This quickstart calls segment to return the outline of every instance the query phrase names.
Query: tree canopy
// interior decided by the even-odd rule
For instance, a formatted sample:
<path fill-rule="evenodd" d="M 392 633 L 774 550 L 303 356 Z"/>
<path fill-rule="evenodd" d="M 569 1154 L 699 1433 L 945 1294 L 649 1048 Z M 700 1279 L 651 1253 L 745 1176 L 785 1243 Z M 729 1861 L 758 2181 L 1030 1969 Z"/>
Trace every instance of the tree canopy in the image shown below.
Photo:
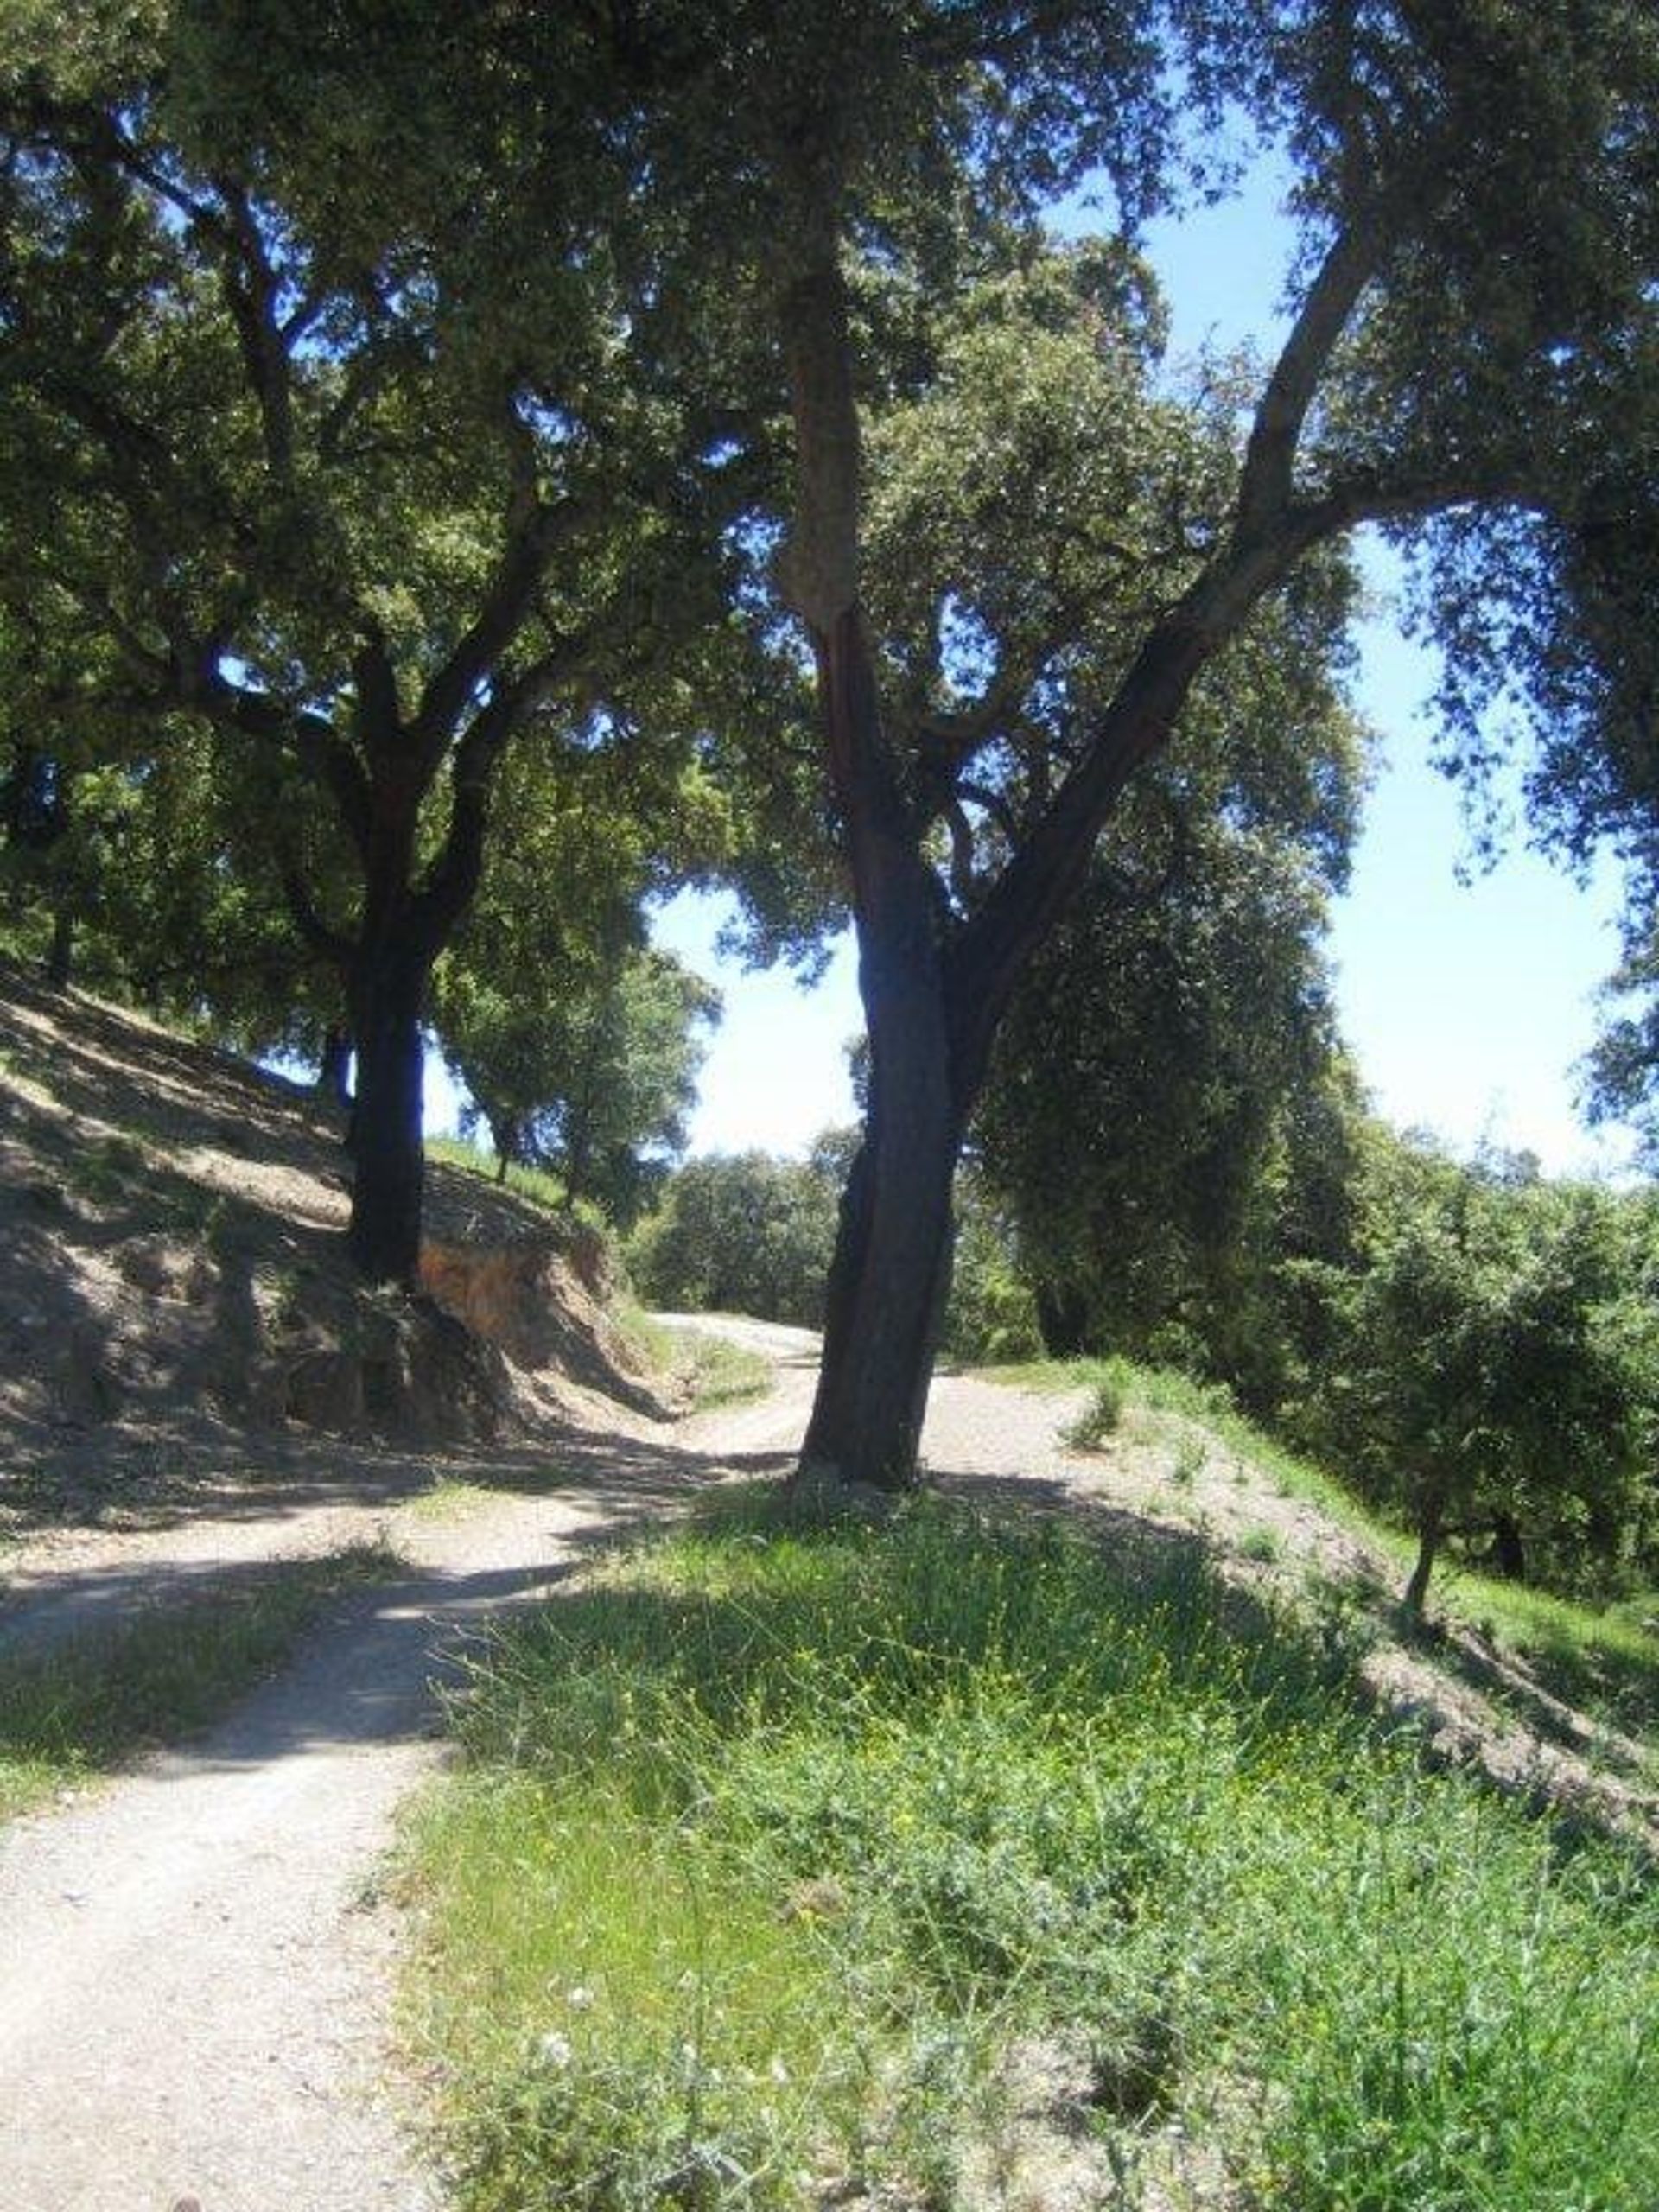
<path fill-rule="evenodd" d="M 529 726 L 580 753 L 606 745 L 619 725 L 604 706 L 658 658 L 671 613 L 718 628 L 696 579 L 718 569 L 718 468 L 701 463 L 709 433 L 652 340 L 664 290 L 643 225 L 628 220 L 637 171 L 614 153 L 584 41 L 570 40 L 535 108 L 567 167 L 512 156 L 518 105 L 512 53 L 466 56 L 442 12 L 404 11 L 393 38 L 365 17 L 175 6 L 66 26 L 57 9 L 29 11 L 0 82 L 0 219 L 5 229 L 0 590 L 7 611 L 12 727 L 43 728 L 57 758 L 146 757 L 182 716 L 243 748 L 241 812 L 311 950 L 334 967 L 359 1063 L 353 1249 L 372 1274 L 409 1274 L 419 1238 L 420 1023 L 431 965 L 477 890 L 493 777 L 508 742 Z M 319 806 L 349 862 L 349 895 L 308 868 Z"/>
<path fill-rule="evenodd" d="M 1629 636 L 1653 540 L 1659 25 L 1644 0 L 1059 0 L 1053 5 L 861 0 L 834 22 L 791 0 L 595 0 L 466 20 L 435 5 L 149 3 L 111 15 L 29 5 L 0 75 L 0 610 L 18 820 L 48 786 L 23 760 L 144 762 L 178 716 L 243 748 L 278 800 L 257 820 L 298 926 L 340 976 L 362 1074 L 355 1247 L 372 1269 L 406 1270 L 418 1230 L 419 1025 L 434 965 L 480 885 L 490 797 L 511 741 L 577 761 L 650 738 L 734 764 L 760 927 L 798 950 L 835 897 L 855 915 L 871 1050 L 867 1127 L 842 1207 L 809 1454 L 850 1478 L 908 1481 L 948 1284 L 954 1169 L 1006 1025 L 1044 949 L 1110 878 L 1159 882 L 1181 822 L 1230 844 L 1242 897 L 1256 806 L 1255 913 L 1287 915 L 1322 865 L 1306 833 L 1342 777 L 1331 728 L 1285 674 L 1328 658 L 1350 605 L 1341 545 L 1373 524 L 1415 554 L 1421 620 L 1446 645 L 1453 743 L 1475 759 L 1484 705 L 1508 687 L 1543 733 L 1534 805 L 1570 849 L 1609 835 L 1640 861 L 1652 823 L 1649 649 Z M 1277 353 L 1175 377 L 1135 236 L 1147 214 L 1219 189 L 1262 147 L 1286 164 L 1296 245 Z M 1056 250 L 1043 211 L 1088 179 L 1103 203 L 1103 240 Z M 1226 748 L 1272 721 L 1276 681 L 1285 742 L 1230 766 Z M 1287 830 L 1303 854 L 1275 886 L 1268 847 Z M 1263 691 L 1258 717 L 1220 711 L 1236 683 Z M 803 684 L 817 706 L 809 764 L 801 752 Z"/>

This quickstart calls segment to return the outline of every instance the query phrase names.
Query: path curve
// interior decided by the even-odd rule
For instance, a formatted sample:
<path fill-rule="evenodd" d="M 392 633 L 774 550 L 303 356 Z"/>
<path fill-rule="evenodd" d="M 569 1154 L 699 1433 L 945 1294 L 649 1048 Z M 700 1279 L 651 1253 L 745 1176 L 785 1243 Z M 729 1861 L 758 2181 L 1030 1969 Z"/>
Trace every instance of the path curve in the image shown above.
<path fill-rule="evenodd" d="M 397 2099 L 388 2043 L 392 1971 L 405 1930 L 374 1886 L 400 1802 L 438 1758 L 432 1680 L 458 1642 L 492 1612 L 549 1588 L 595 1537 L 675 1510 L 702 1485 L 734 1473 L 783 1472 L 803 1435 L 816 1376 L 817 1339 L 808 1332 L 726 1317 L 684 1317 L 764 1353 L 775 1370 L 772 1391 L 755 1402 L 693 1417 L 669 1435 L 571 1436 L 499 1468 L 502 1493 L 449 1522 L 422 1521 L 393 1502 L 373 1509 L 416 1570 L 407 1581 L 354 1596 L 310 1642 L 297 1662 L 207 1736 L 73 1804 L 16 1821 L 0 1836 L 0 2208 L 8 2212 L 435 2212 L 443 2190 L 419 2158 Z M 210 1573 L 219 1541 L 227 1566 L 260 1550 L 244 1514 L 234 1526 L 192 1524 L 101 1556 L 86 1548 L 19 1580 L 11 1616 L 40 1637 L 56 1610 L 73 1625 Z M 1058 1404 L 948 1376 L 936 1384 L 926 1448 L 957 1473 L 1041 1468 L 1052 1452 Z M 355 1518 L 333 1503 L 300 1542 L 291 1503 L 270 1524 L 270 1553 L 306 1549 Z"/>
<path fill-rule="evenodd" d="M 489 1614 L 550 1587 L 595 1537 L 671 1510 L 721 1472 L 721 1429 L 705 1424 L 676 1438 L 577 1437 L 550 1444 L 538 1473 L 546 1495 L 490 1497 L 444 1522 L 383 1510 L 382 1523 L 416 1572 L 345 1602 L 292 1665 L 206 1737 L 81 1798 L 0 1829 L 0 2212 L 429 2212 L 443 2196 L 413 2147 L 393 2083 L 389 2037 L 392 1971 L 404 1930 L 374 1886 L 400 1802 L 439 1757 L 432 1681 L 455 1646 Z M 149 1543 L 137 1573 L 130 1550 L 29 1580 L 28 1612 L 36 1631 L 56 1600 L 79 1625 L 104 1573 L 120 1584 L 120 1610 L 175 1583 L 180 1562 Z M 194 1572 L 205 1554 L 200 1527 L 181 1533 L 179 1549 Z M 272 1550 L 291 1548 L 292 1526 L 271 1526 Z M 248 1549 L 245 1522 L 226 1544 L 238 1559 Z"/>

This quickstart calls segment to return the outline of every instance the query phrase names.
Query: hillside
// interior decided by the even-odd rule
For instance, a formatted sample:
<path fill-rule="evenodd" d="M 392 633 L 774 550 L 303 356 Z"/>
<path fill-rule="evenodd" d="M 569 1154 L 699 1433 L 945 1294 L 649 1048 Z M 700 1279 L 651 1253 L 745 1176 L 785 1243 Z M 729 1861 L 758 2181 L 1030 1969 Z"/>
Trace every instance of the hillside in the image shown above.
<path fill-rule="evenodd" d="M 963 2208 L 1090 2202 L 1215 2208 L 1267 2151 L 1289 2179 L 1248 2201 L 1352 2207 L 1304 2178 L 1346 2130 L 1368 2174 L 1384 2140 L 1367 2101 L 1376 1991 L 1409 1972 L 1431 2088 L 1462 2049 L 1453 1998 L 1478 1968 L 1503 2053 L 1529 2008 L 1560 2014 L 1561 2052 L 1546 2050 L 1481 2123 L 1539 2173 L 1524 2208 L 1566 2202 L 1555 2183 L 1598 2135 L 1606 2086 L 1563 2072 L 1650 2015 L 1640 1859 L 1597 1855 L 1584 1832 L 1621 1829 L 1650 1855 L 1659 1833 L 1650 1745 L 1551 1697 L 1542 1680 L 1476 1635 L 1408 1648 L 1389 1630 L 1390 1565 L 1209 1408 L 1136 1400 L 1084 1451 L 1073 1440 L 1087 1379 L 941 1375 L 928 1408 L 927 1468 L 937 1496 L 883 1526 L 781 1527 L 734 1476 L 790 1467 L 817 1358 L 806 1332 L 705 1317 L 773 1370 L 768 1395 L 669 1424 L 628 1367 L 603 1306 L 597 1254 L 541 1214 L 455 1170 L 434 1172 L 428 1298 L 362 1292 L 342 1255 L 339 1129 L 281 1080 L 81 999 L 6 977 L 0 1007 L 0 2200 L 118 2212 L 137 2199 L 219 2212 L 574 2202 L 560 2160 L 625 2157 L 683 2200 L 896 2207 L 936 2168 L 940 2195 Z M 1316 1998 L 1300 2075 L 1281 2063 L 1281 1930 Z M 223 1663 L 266 1594 L 292 1593 L 287 1643 Z M 1355 2113 L 1278 2124 L 1356 2050 Z M 701 1745 L 753 1801 L 657 1785 Z M 686 2075 L 684 2015 L 713 1959 L 707 2075 Z M 1376 1857 L 1359 1978 L 1344 1871 Z M 1391 1866 L 1426 1881 L 1421 1922 L 1389 1909 Z M 188 1701 L 137 1686 L 183 1650 Z M 721 1491 L 714 1516 L 661 1540 L 699 1494 Z M 1503 1797 L 1548 1802 L 1567 1821 L 1529 1821 Z M 435 1703 L 464 1647 L 468 1695 Z"/>
<path fill-rule="evenodd" d="M 51 995 L 7 966 L 0 969 L 0 1532 L 41 1522 L 137 1514 L 196 1479 L 255 1481 L 326 1439 L 406 1448 L 508 1440 L 602 1414 L 607 1425 L 661 1410 L 627 1346 L 606 1317 L 605 1256 L 596 1240 L 465 1172 L 435 1164 L 430 1177 L 422 1300 L 365 1290 L 344 1256 L 349 1170 L 337 1117 L 300 1086 L 77 994 Z"/>

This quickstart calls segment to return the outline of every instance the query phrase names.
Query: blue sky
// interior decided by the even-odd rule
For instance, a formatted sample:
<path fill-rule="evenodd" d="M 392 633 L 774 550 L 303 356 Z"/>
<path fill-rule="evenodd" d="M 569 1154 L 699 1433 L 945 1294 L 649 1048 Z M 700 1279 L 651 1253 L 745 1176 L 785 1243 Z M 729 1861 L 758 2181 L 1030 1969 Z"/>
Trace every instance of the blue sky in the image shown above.
<path fill-rule="evenodd" d="M 1406 641 L 1385 614 L 1367 625 L 1357 702 L 1381 736 L 1382 763 L 1347 896 L 1338 904 L 1332 940 L 1340 1020 L 1377 1107 L 1398 1125 L 1429 1128 L 1464 1151 L 1484 1141 L 1534 1149 L 1552 1172 L 1616 1171 L 1629 1156 L 1620 1136 L 1586 1131 L 1575 1110 L 1573 1068 L 1595 1036 L 1594 991 L 1617 962 L 1617 885 L 1607 872 L 1580 887 L 1512 836 L 1495 869 L 1468 878 L 1471 847 L 1456 794 L 1428 765 L 1433 657 Z M 861 1026 L 850 951 L 840 950 L 823 984 L 806 995 L 784 973 L 746 976 L 714 957 L 719 910 L 709 900 L 682 899 L 663 918 L 658 936 L 721 986 L 728 1011 L 707 1065 L 693 1138 L 696 1149 L 801 1149 L 821 1128 L 851 1117 L 843 1047 Z M 1271 340 L 1289 245 L 1268 175 L 1236 200 L 1153 226 L 1147 245 L 1171 298 L 1174 352 Z"/>

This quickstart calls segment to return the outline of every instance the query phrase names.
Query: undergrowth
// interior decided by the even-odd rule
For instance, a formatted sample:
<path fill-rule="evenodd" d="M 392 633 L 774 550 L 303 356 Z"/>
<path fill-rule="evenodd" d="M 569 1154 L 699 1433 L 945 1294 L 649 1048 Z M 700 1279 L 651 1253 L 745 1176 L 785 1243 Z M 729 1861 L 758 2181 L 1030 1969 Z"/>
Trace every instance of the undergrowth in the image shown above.
<path fill-rule="evenodd" d="M 620 1328 L 639 1350 L 644 1360 L 683 1399 L 689 1410 L 699 1412 L 748 1402 L 765 1395 L 772 1385 L 772 1364 L 764 1355 L 708 1330 L 674 1325 L 632 1302 L 624 1302 L 616 1316 Z"/>
<path fill-rule="evenodd" d="M 1120 1565 L 1054 1526 L 996 1527 L 935 1503 L 909 1507 L 888 1525 L 790 1525 L 760 1502 L 727 1498 L 703 1522 L 613 1560 L 581 1589 L 496 1630 L 453 1715 L 469 1765 L 426 1799 L 410 1834 L 410 1876 L 429 1911 L 416 2015 L 450 2082 L 446 2149 L 466 2212 L 639 2212 L 653 2206 L 950 2205 L 1018 2200 L 1034 2121 L 1022 2077 L 1046 2068 L 1047 2153 L 1095 2161 L 1090 2202 L 1246 2207 L 1262 2212 L 1649 2212 L 1659 2192 L 1659 1906 L 1637 1869 L 1607 1846 L 1571 1845 L 1464 1779 L 1425 1772 L 1410 1740 L 1382 1733 L 1347 1697 L 1348 1653 L 1221 1590 L 1187 1554 Z"/>
<path fill-rule="evenodd" d="M 213 1719 L 253 1684 L 276 1669 L 323 1611 L 342 1594 L 403 1572 L 403 1563 L 384 1545 L 358 1544 L 318 1558 L 276 1562 L 226 1590 L 140 1616 L 124 1630 L 91 1636 L 38 1656 L 0 1656 L 0 1819 L 9 1818 L 158 1744 L 176 1741 Z"/>
<path fill-rule="evenodd" d="M 1447 1560 L 1438 1571 L 1431 1605 L 1442 1618 L 1484 1635 L 1524 1662 L 1542 1687 L 1603 1722 L 1638 1736 L 1659 1732 L 1659 1593 L 1601 1609 L 1469 1570 Z M 1384 1522 L 1325 1471 L 1286 1449 L 1237 1411 L 1224 1387 L 1116 1357 L 1040 1361 L 984 1370 L 988 1379 L 1032 1389 L 1089 1392 L 1084 1411 L 1065 1433 L 1076 1448 L 1096 1450 L 1128 1431 L 1135 1421 L 1169 1416 L 1216 1438 L 1284 1495 L 1306 1501 L 1388 1562 L 1402 1588 L 1415 1551 L 1411 1537 Z M 1180 1450 L 1193 1449 L 1190 1429 Z"/>

